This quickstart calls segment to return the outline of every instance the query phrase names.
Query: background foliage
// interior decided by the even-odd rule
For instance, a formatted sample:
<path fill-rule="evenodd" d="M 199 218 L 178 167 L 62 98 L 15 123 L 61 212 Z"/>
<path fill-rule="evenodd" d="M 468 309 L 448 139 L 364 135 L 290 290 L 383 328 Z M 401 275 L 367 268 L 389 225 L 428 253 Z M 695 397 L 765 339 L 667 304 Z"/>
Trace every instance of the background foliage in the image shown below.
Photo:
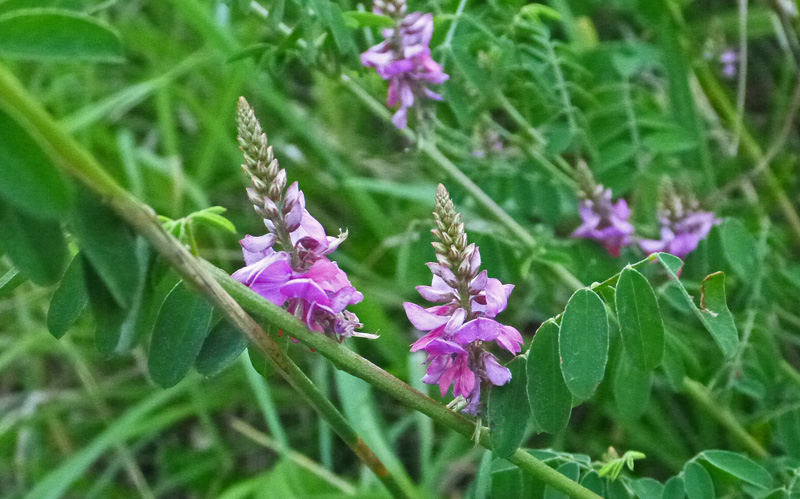
<path fill-rule="evenodd" d="M 200 254 L 230 272 L 242 265 L 237 239 L 265 231 L 246 202 L 233 121 L 237 97 L 244 94 L 255 108 L 290 181 L 300 180 L 310 209 L 330 232 L 346 226 L 351 236 L 334 257 L 366 299 L 353 309 L 379 341 L 350 340 L 346 345 L 423 391 L 421 358 L 407 352 L 415 336 L 399 304 L 418 300 L 413 287 L 429 281 L 431 211 L 436 183 L 446 182 L 492 277 L 517 285 L 503 322 L 516 326 L 532 349 L 512 367 L 519 384 L 491 394 L 493 411 L 530 394 L 534 414 L 509 423 L 511 450 L 521 443 L 559 471 L 610 497 L 789 497 L 800 493 L 800 315 L 800 282 L 796 112 L 800 103 L 797 73 L 800 54 L 791 2 L 643 1 L 411 2 L 409 9 L 435 13 L 434 56 L 450 75 L 434 120 L 404 134 L 393 128 L 382 105 L 386 83 L 359 63 L 358 54 L 380 39 L 371 17 L 354 13 L 370 7 L 346 0 L 277 0 L 273 2 L 0 0 L 0 57 L 69 133 L 78 138 L 124 186 L 162 215 L 169 228 Z M 222 369 L 245 345 L 221 323 L 210 337 L 231 348 L 220 352 L 188 335 L 172 338 L 184 343 L 152 349 L 149 331 L 216 324 L 219 318 L 177 283 L 140 239 L 75 184 L 66 181 L 15 118 L 0 106 L 0 248 L 0 464 L 0 492 L 5 497 L 268 497 L 376 497 L 386 491 L 255 352 Z M 426 497 L 561 497 L 494 455 L 405 408 L 300 346 L 286 344 L 291 356 L 333 400 L 391 470 Z M 631 248 L 616 260 L 594 242 L 568 238 L 578 223 L 574 164 L 585 158 L 598 180 L 629 200 L 643 236 L 657 236 L 658 184 L 667 176 L 725 219 L 688 258 L 677 282 L 675 262 L 664 256 L 622 273 L 619 282 L 575 294 L 564 270 L 586 285 L 610 278 L 645 255 Z M 608 363 L 571 381 L 545 372 L 559 351 L 556 336 L 572 328 L 576 346 L 588 346 L 567 305 L 593 301 L 609 319 Z M 441 165 L 450 159 L 534 237 L 531 246 L 494 219 Z M 645 295 L 652 286 L 656 311 L 647 329 L 626 331 L 624 294 Z M 169 292 L 176 309 L 195 322 L 162 323 L 156 313 Z M 168 349 L 201 352 L 194 369 L 154 355 Z M 725 79 L 718 56 L 729 47 L 739 51 L 738 77 Z M 632 354 L 629 345 L 643 334 L 651 349 Z M 566 310 L 560 332 L 550 319 Z M 699 302 L 703 283 L 710 316 Z M 594 347 L 582 353 L 597 363 Z"/>

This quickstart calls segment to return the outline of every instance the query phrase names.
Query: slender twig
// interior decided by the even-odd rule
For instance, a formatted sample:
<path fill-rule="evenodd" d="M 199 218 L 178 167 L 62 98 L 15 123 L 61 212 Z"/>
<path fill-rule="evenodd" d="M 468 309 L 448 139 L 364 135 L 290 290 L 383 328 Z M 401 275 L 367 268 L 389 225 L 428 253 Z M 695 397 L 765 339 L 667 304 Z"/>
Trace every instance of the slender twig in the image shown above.
<path fill-rule="evenodd" d="M 417 496 L 410 483 L 402 486 L 364 442 L 331 402 L 317 391 L 314 385 L 280 348 L 222 287 L 204 271 L 199 258 L 194 257 L 184 245 L 163 230 L 152 208 L 139 202 L 109 176 L 93 156 L 70 137 L 24 88 L 20 82 L 4 66 L 0 64 L 0 102 L 30 126 L 39 138 L 45 140 L 67 170 L 102 197 L 117 214 L 150 242 L 161 255 L 168 260 L 185 281 L 200 289 L 226 315 L 227 319 L 239 329 L 269 357 L 280 373 L 329 424 L 362 461 L 373 471 L 395 497 L 404 498 Z"/>
<path fill-rule="evenodd" d="M 741 186 L 743 183 L 752 181 L 766 170 L 774 159 L 782 150 L 791 132 L 800 107 L 800 78 L 795 86 L 793 94 L 781 128 L 778 134 L 776 135 L 768 149 L 756 166 L 741 177 L 721 188 L 718 192 L 713 195 L 713 200 L 721 199 L 725 197 L 734 189 Z"/>
<path fill-rule="evenodd" d="M 734 141 L 731 147 L 731 152 L 734 156 L 738 148 L 739 140 L 744 118 L 744 111 L 746 92 L 746 83 L 748 63 L 747 25 L 748 11 L 748 0 L 738 0 L 739 36 L 739 66 L 737 86 L 736 107 L 736 117 L 734 133 Z"/>
<path fill-rule="evenodd" d="M 759 165 L 763 162 L 765 166 L 760 170 L 769 192 L 777 201 L 780 209 L 793 232 L 796 239 L 800 240 L 800 217 L 791 200 L 778 179 L 769 167 L 769 159 L 765 154 L 756 140 L 746 126 L 742 125 L 739 134 L 741 151 L 754 163 Z M 736 111 L 733 105 L 709 68 L 703 63 L 698 61 L 695 67 L 695 74 L 711 104 L 720 117 L 732 127 L 736 122 Z M 744 180 L 741 185 L 753 187 L 749 180 Z"/>
<path fill-rule="evenodd" d="M 109 176 L 92 155 L 61 129 L 57 123 L 25 89 L 16 77 L 0 63 L 0 103 L 25 122 L 40 139 L 44 140 L 66 170 L 103 197 L 108 205 L 152 244 L 185 280 L 199 288 L 253 343 L 269 357 L 281 374 L 331 425 L 362 461 L 370 467 L 394 495 L 404 498 L 408 495 L 328 400 L 315 389 L 312 383 L 245 311 L 240 303 L 266 321 L 315 349 L 339 367 L 388 393 L 405 405 L 470 438 L 475 434 L 475 423 L 452 411 L 331 339 L 306 329 L 298 319 L 231 278 L 225 272 L 194 256 L 176 239 L 164 231 L 152 209 L 135 199 Z M 519 449 L 508 459 L 533 477 L 576 499 L 598 499 L 596 494 L 551 468 L 525 451 Z M 480 444 L 490 449 L 491 443 L 487 428 L 482 428 L 479 436 Z"/>
<path fill-rule="evenodd" d="M 288 448 L 252 426 L 239 419 L 232 419 L 230 426 L 235 430 L 254 442 L 267 448 L 281 455 L 335 487 L 346 495 L 355 495 L 357 491 L 353 485 L 339 477 L 308 457 L 290 448 Z"/>
<path fill-rule="evenodd" d="M 687 392 L 708 414 L 729 431 L 730 435 L 745 449 L 754 456 L 760 458 L 765 458 L 769 457 L 768 451 L 757 441 L 751 436 L 728 409 L 721 406 L 714 400 L 704 385 L 688 378 L 684 378 L 683 385 Z"/>
<path fill-rule="evenodd" d="M 537 240 L 465 174 L 430 141 L 426 141 L 418 144 L 421 150 L 432 160 L 453 180 L 472 196 L 479 205 L 488 212 L 510 232 L 517 240 L 529 248 L 537 246 Z M 345 86 L 379 117 L 391 123 L 391 114 L 384 106 L 346 75 L 342 75 L 342 80 Z M 563 282 L 575 289 L 580 289 L 584 285 L 565 268 L 557 263 L 543 262 L 555 272 Z M 399 129 L 398 131 L 412 143 L 418 139 L 410 129 Z"/>

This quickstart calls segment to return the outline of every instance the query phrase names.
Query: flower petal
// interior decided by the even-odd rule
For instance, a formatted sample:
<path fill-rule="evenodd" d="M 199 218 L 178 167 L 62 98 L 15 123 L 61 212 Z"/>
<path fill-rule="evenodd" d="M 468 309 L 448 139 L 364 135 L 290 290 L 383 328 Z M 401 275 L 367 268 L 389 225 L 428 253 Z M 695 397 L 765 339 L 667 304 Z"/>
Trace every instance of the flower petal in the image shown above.
<path fill-rule="evenodd" d="M 430 331 L 449 322 L 450 316 L 444 316 L 436 315 L 415 304 L 408 302 L 404 302 L 403 305 L 409 320 L 414 326 L 416 328 L 421 331 Z"/>

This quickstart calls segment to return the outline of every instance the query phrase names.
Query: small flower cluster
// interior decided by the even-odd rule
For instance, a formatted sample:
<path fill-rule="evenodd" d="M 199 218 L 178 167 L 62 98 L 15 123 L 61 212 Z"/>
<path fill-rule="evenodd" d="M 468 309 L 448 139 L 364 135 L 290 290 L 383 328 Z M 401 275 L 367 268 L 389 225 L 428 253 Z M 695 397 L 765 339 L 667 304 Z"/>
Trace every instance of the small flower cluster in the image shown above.
<path fill-rule="evenodd" d="M 432 286 L 417 286 L 418 293 L 428 301 L 439 304 L 427 309 L 407 301 L 404 305 L 409 321 L 418 329 L 428 333 L 411 345 L 411 352 L 423 350 L 427 353 L 427 374 L 423 380 L 427 384 L 438 384 L 444 397 L 452 384 L 454 396 L 466 398 L 467 404 L 463 412 L 474 415 L 478 413 L 482 386 L 506 384 L 511 378 L 510 371 L 499 364 L 497 358 L 486 350 L 487 343 L 494 342 L 514 355 L 521 351 L 522 337 L 516 329 L 499 323 L 494 318 L 506 308 L 508 298 L 514 287 L 488 277 L 486 271 L 480 271 L 481 259 L 479 249 L 473 244 L 467 244 L 467 235 L 446 189 L 440 184 L 437 191 L 434 215 L 436 227 L 432 232 L 438 241 L 433 243 L 436 253 L 437 262 L 428 264 L 433 274 Z"/>
<path fill-rule="evenodd" d="M 661 240 L 641 240 L 640 244 L 643 250 L 649 253 L 658 252 L 668 252 L 682 259 L 697 247 L 700 242 L 708 235 L 714 225 L 721 223 L 721 219 L 716 218 L 713 213 L 700 210 L 698 202 L 694 199 L 686 199 L 679 197 L 670 184 L 666 184 L 662 194 L 662 205 L 659 212 Z"/>
<path fill-rule="evenodd" d="M 582 187 L 579 195 L 581 199 L 579 211 L 583 223 L 573 232 L 572 237 L 593 239 L 601 243 L 612 256 L 619 257 L 622 247 L 630 246 L 633 242 L 634 227 L 629 221 L 631 211 L 623 198 L 613 203 L 611 190 L 595 183 L 587 167 L 583 163 L 579 169 L 581 175 Z M 699 205 L 696 200 L 683 200 L 676 194 L 669 184 L 662 194 L 662 208 L 659 214 L 661 240 L 639 240 L 640 247 L 649 254 L 656 252 L 668 252 L 683 259 L 698 246 L 699 242 L 707 236 L 713 226 L 721 222 L 713 213 L 699 210 Z"/>
<path fill-rule="evenodd" d="M 631 244 L 631 237 L 634 232 L 634 228 L 628 220 L 631 213 L 626 201 L 622 198 L 613 204 L 611 189 L 605 188 L 598 183 L 588 192 L 582 192 L 579 211 L 583 224 L 572 233 L 573 237 L 586 238 L 597 240 L 607 249 L 609 253 L 616 257 L 620 256 L 621 248 Z"/>
<path fill-rule="evenodd" d="M 368 334 L 355 332 L 361 326 L 356 315 L 344 309 L 363 300 L 363 295 L 352 286 L 344 272 L 326 256 L 337 248 L 348 234 L 342 233 L 337 237 L 328 237 L 323 227 L 306 209 L 304 195 L 296 182 L 287 187 L 286 170 L 281 169 L 249 104 L 241 97 L 238 108 L 238 140 L 245 159 L 242 169 L 251 178 L 252 186 L 247 189 L 248 197 L 258 214 L 262 216 L 269 233 L 260 237 L 246 236 L 241 242 L 246 266 L 232 276 L 278 306 L 286 306 L 289 312 L 301 319 L 312 330 L 322 332 L 341 341 L 351 336 L 375 337 Z"/>
<path fill-rule="evenodd" d="M 424 97 L 435 100 L 442 100 L 441 96 L 427 88 L 427 84 L 441 84 L 450 77 L 443 72 L 442 67 L 432 59 L 429 45 L 433 31 L 433 15 L 415 12 L 406 15 L 407 9 L 405 0 L 376 0 L 373 7 L 373 13 L 390 16 L 395 20 L 395 27 L 383 30 L 384 41 L 361 54 L 362 65 L 369 67 L 374 67 L 382 79 L 390 81 L 387 100 L 387 106 L 394 106 L 399 103 L 400 107 L 391 120 L 399 128 L 406 128 L 408 111 L 418 98 Z"/>

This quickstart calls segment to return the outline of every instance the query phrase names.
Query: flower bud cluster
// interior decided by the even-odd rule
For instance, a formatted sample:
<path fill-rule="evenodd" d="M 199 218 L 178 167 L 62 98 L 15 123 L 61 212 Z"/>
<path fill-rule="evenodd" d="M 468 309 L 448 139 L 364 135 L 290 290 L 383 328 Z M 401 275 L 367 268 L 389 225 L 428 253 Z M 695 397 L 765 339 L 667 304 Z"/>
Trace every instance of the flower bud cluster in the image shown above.
<path fill-rule="evenodd" d="M 408 110 L 413 107 L 417 99 L 423 97 L 434 100 L 442 100 L 442 96 L 427 88 L 427 84 L 441 84 L 450 77 L 443 72 L 442 67 L 432 59 L 429 45 L 433 32 L 433 15 L 414 12 L 406 15 L 406 0 L 376 0 L 373 7 L 374 13 L 392 17 L 395 21 L 395 26 L 383 30 L 384 41 L 361 54 L 362 65 L 369 67 L 375 67 L 378 74 L 385 80 L 390 81 L 387 99 L 387 106 L 401 105 L 391 120 L 399 128 L 406 128 Z"/>
<path fill-rule="evenodd" d="M 515 286 L 504 285 L 497 279 L 489 278 L 486 271 L 480 271 L 481 260 L 478 246 L 468 243 L 461 218 L 443 185 L 438 185 L 434 217 L 436 228 L 432 231 L 437 240 L 433 245 L 436 251 L 437 262 L 427 264 L 433 274 L 432 286 L 418 286 L 417 290 L 423 298 L 438 305 L 427 308 L 408 302 L 404 303 L 404 308 L 411 323 L 418 329 L 428 333 L 411 345 L 411 352 L 423 350 L 427 353 L 427 373 L 423 381 L 429 384 L 438 384 L 444 397 L 452 384 L 454 395 L 464 397 L 467 401 L 464 413 L 478 414 L 482 387 L 506 384 L 511 378 L 511 372 L 499 363 L 496 357 L 485 349 L 493 341 L 514 355 L 521 351 L 522 337 L 516 329 L 499 323 L 494 318 L 506 308 L 508 297 Z"/>
<path fill-rule="evenodd" d="M 351 284 L 346 275 L 335 262 L 330 261 L 326 255 L 334 251 L 347 236 L 346 232 L 336 237 L 328 237 L 323 227 L 305 208 L 305 198 L 296 181 L 287 187 L 286 171 L 280 167 L 252 109 L 242 97 L 238 109 L 238 140 L 245 159 L 243 170 L 250 178 L 253 187 L 247 189 L 248 197 L 258 214 L 263 217 L 268 233 L 260 237 L 247 236 L 241 241 L 246 265 L 232 276 L 278 306 L 282 306 L 302 320 L 310 329 L 327 334 L 341 341 L 350 336 L 375 337 L 369 334 L 355 332 L 362 326 L 355 315 L 344 308 L 360 302 L 364 297 Z"/>

